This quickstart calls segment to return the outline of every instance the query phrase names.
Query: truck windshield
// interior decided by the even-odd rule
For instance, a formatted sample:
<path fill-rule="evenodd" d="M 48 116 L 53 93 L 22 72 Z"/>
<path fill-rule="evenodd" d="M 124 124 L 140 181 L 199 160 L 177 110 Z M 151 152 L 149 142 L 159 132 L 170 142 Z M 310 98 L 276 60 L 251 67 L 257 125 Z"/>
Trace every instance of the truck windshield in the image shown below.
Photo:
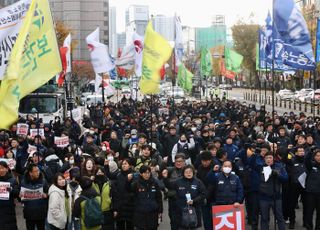
<path fill-rule="evenodd" d="M 57 97 L 36 96 L 27 96 L 20 101 L 19 112 L 22 113 L 52 113 L 57 112 L 58 108 L 57 107 L 58 103 L 57 102 Z"/>

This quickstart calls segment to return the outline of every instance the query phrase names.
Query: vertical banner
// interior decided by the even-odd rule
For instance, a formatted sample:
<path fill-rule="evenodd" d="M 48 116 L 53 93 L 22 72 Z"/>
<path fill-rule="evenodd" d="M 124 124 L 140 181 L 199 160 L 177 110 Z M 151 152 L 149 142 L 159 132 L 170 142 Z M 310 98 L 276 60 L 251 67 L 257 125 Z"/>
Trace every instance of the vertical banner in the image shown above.
<path fill-rule="evenodd" d="M 316 61 L 317 63 L 320 62 L 320 30 L 319 26 L 320 20 L 318 17 L 317 22 L 317 26 L 316 41 Z"/>
<path fill-rule="evenodd" d="M 212 206 L 213 229 L 214 230 L 245 230 L 245 220 L 244 209 L 244 205 L 240 205 L 240 207 L 235 209 L 233 205 L 222 205 L 220 206 Z"/>

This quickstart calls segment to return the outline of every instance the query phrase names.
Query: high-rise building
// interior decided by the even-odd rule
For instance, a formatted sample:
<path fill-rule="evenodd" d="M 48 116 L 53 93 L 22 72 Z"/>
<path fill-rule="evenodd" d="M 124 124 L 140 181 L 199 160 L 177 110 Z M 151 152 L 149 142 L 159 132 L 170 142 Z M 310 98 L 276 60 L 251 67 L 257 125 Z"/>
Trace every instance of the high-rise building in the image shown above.
<path fill-rule="evenodd" d="M 134 31 L 138 33 L 139 35 L 144 36 L 145 30 L 149 20 L 149 8 L 148 6 L 140 5 L 131 5 L 126 11 L 126 43 L 128 44 L 132 42 L 132 36 Z"/>
<path fill-rule="evenodd" d="M 174 39 L 175 22 L 174 17 L 167 17 L 163 15 L 157 15 L 152 18 L 153 22 L 154 30 L 159 33 L 166 39 L 169 41 L 173 41 Z"/>
<path fill-rule="evenodd" d="M 111 55 L 115 57 L 117 54 L 117 39 L 116 22 L 116 7 L 111 7 L 109 11 L 109 16 L 110 14 L 109 21 L 109 51 Z"/>
<path fill-rule="evenodd" d="M 126 44 L 126 33 L 124 32 L 122 33 L 118 33 L 117 36 L 117 49 L 123 49 Z"/>
<path fill-rule="evenodd" d="M 70 27 L 71 27 L 74 32 L 74 39 L 78 40 L 78 44 L 77 48 L 73 52 L 73 60 L 89 60 L 89 53 L 87 49 L 87 45 L 85 40 L 88 35 L 92 32 L 98 27 L 100 28 L 100 42 L 101 42 L 107 45 L 109 44 L 109 0 L 97 0 L 93 1 L 77 0 L 49 0 L 53 16 L 55 20 L 60 20 Z"/>
<path fill-rule="evenodd" d="M 183 26 L 182 28 L 182 32 L 183 36 L 182 37 L 183 41 L 183 45 L 184 51 L 185 56 L 188 56 L 194 53 L 195 51 L 195 28 L 190 27 L 186 26 Z"/>
<path fill-rule="evenodd" d="M 225 24 L 225 16 L 223 15 L 214 15 L 212 18 L 212 26 L 224 26 Z"/>
<path fill-rule="evenodd" d="M 0 3 L 0 8 L 10 5 L 20 0 L 1 0 Z"/>
<path fill-rule="evenodd" d="M 203 28 L 196 28 L 195 35 L 195 47 L 196 51 L 198 51 L 202 48 L 210 48 L 222 45 L 225 45 L 227 42 L 227 29 L 225 23 L 225 16 L 223 15 L 214 15 L 213 18 L 212 25 L 211 27 Z"/>

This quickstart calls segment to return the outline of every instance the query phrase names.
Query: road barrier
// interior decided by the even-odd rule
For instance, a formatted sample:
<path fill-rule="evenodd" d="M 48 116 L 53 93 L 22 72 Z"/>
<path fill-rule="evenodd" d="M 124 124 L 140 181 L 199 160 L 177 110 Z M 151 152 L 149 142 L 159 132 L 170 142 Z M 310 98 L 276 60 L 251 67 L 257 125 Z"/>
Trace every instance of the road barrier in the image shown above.
<path fill-rule="evenodd" d="M 311 102 L 311 103 L 299 101 L 292 99 L 280 99 L 282 98 L 276 96 L 274 99 L 275 107 L 279 107 L 285 109 L 296 111 L 298 110 L 298 111 L 316 115 L 320 115 L 320 104 Z M 261 104 L 268 105 L 272 106 L 272 97 L 270 96 L 265 97 L 265 95 L 258 94 L 256 93 L 244 92 L 243 95 L 244 100 L 249 101 L 256 102 Z"/>

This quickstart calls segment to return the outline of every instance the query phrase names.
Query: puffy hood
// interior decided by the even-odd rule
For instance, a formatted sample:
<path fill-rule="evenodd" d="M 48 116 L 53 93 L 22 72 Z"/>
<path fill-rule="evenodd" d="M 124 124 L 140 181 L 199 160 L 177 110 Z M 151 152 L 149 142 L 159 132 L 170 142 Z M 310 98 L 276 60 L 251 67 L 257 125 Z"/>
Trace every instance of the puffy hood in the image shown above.
<path fill-rule="evenodd" d="M 62 162 L 56 154 L 52 154 L 54 155 L 50 155 L 45 158 L 45 160 L 46 162 L 55 161 L 58 163 L 59 163 L 60 167 L 62 167 L 63 163 Z"/>
<path fill-rule="evenodd" d="M 60 196 L 63 197 L 65 196 L 65 191 L 59 188 L 53 184 L 52 184 L 49 189 L 48 193 L 49 197 L 52 193 L 56 192 L 59 193 Z"/>

